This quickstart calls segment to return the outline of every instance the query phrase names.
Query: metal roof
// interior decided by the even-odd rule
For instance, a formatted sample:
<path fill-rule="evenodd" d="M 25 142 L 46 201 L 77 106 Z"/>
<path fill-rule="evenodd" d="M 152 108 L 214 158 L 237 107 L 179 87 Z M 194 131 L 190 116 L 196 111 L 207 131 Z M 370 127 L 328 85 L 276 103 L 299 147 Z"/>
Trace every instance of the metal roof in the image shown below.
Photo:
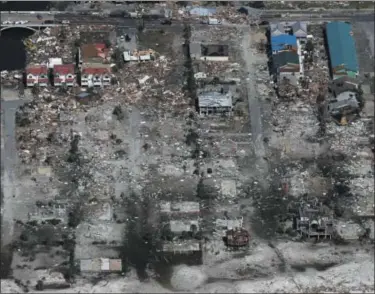
<path fill-rule="evenodd" d="M 284 49 L 285 46 L 290 45 L 294 47 L 298 46 L 297 45 L 297 40 L 296 36 L 287 34 L 281 34 L 283 35 L 273 36 L 271 38 L 271 46 L 273 51 L 278 51 Z"/>
<path fill-rule="evenodd" d="M 331 62 L 331 66 L 333 69 L 340 66 L 344 66 L 345 70 L 354 72 L 358 72 L 359 67 L 356 52 L 355 40 L 353 39 L 352 25 L 345 22 L 331 22 L 326 25 L 326 34 L 329 51 L 330 58 Z"/>

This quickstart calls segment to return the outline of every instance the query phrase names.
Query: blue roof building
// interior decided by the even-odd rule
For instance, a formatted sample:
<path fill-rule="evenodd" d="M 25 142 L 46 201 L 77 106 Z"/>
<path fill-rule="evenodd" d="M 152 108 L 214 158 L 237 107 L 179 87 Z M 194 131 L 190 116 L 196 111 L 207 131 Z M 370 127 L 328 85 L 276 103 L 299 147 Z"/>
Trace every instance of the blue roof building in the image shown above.
<path fill-rule="evenodd" d="M 287 34 L 280 34 L 282 35 L 275 36 L 271 36 L 271 46 L 273 54 L 275 54 L 281 51 L 288 50 L 297 49 L 297 40 L 296 36 Z"/>
<path fill-rule="evenodd" d="M 326 25 L 326 36 L 328 47 L 333 78 L 334 79 L 344 76 L 356 77 L 359 73 L 359 69 L 356 51 L 355 41 L 353 37 L 352 26 L 345 22 L 331 22 Z"/>

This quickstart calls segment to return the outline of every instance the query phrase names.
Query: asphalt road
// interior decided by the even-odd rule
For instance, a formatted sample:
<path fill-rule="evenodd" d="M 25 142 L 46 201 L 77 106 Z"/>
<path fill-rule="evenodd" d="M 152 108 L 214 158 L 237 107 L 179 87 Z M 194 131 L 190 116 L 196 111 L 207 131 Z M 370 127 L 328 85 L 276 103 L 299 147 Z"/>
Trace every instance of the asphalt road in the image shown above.
<path fill-rule="evenodd" d="M 2 113 L 1 117 L 3 126 L 1 134 L 4 143 L 1 151 L 2 183 L 1 188 L 3 192 L 3 197 L 1 205 L 2 218 L 1 227 L 1 243 L 3 247 L 9 244 L 13 241 L 13 231 L 14 227 L 13 210 L 13 203 L 18 199 L 16 172 L 16 167 L 18 160 L 18 155 L 16 146 L 15 127 L 15 115 L 18 107 L 27 101 L 25 100 L 18 100 L 18 93 L 7 89 L 2 89 L 1 109 Z"/>

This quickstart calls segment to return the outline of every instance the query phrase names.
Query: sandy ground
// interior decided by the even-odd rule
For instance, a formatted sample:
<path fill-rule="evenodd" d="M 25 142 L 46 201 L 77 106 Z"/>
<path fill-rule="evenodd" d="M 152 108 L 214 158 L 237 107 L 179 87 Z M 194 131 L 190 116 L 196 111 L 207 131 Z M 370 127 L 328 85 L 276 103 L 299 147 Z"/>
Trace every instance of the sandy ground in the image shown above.
<path fill-rule="evenodd" d="M 367 23 L 361 22 L 360 25 L 364 32 L 365 32 L 366 36 L 367 37 L 369 41 L 369 45 L 371 50 L 372 56 L 374 56 L 374 22 L 371 22 Z"/>

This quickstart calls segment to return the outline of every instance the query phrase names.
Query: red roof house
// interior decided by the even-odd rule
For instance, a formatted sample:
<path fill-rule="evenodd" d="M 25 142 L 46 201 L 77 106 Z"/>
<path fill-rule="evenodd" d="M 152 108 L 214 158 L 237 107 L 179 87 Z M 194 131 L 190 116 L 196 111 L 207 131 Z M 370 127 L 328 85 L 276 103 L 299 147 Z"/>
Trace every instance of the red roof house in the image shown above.
<path fill-rule="evenodd" d="M 82 66 L 81 77 L 81 86 L 89 86 L 92 82 L 92 85 L 97 86 L 109 85 L 110 84 L 111 76 L 111 68 L 109 64 L 98 64 L 94 63 L 92 64 L 85 64 Z"/>
<path fill-rule="evenodd" d="M 75 69 L 74 64 L 63 64 L 59 65 L 54 65 L 53 70 L 54 68 L 54 84 L 55 86 L 59 86 L 63 84 L 65 84 L 68 86 L 73 86 L 75 78 Z"/>
<path fill-rule="evenodd" d="M 34 65 L 29 65 L 26 69 L 26 82 L 27 86 L 32 87 L 35 85 L 43 86 L 47 86 L 48 84 L 48 69 L 46 65 L 42 65 L 36 64 Z"/>

